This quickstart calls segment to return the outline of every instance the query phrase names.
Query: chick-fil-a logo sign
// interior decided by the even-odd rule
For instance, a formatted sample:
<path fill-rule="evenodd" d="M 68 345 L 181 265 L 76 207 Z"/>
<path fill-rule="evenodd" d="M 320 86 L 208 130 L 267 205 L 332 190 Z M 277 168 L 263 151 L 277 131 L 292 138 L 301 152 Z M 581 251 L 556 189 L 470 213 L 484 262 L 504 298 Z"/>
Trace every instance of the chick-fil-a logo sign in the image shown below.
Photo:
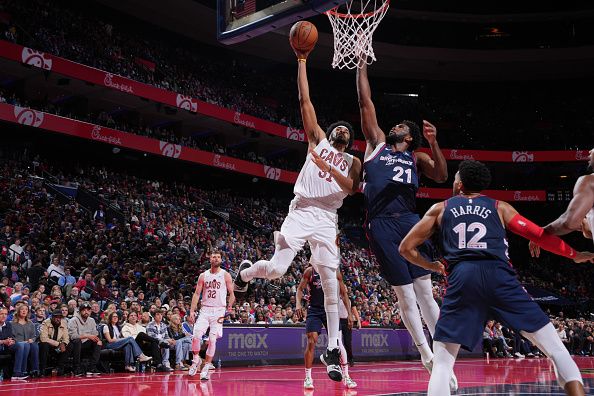
<path fill-rule="evenodd" d="M 120 145 L 122 144 L 120 138 L 115 136 L 111 136 L 103 133 L 103 128 L 100 126 L 95 125 L 92 129 L 91 134 L 92 139 L 100 141 L 111 144 Z"/>
<path fill-rule="evenodd" d="M 255 122 L 243 119 L 242 118 L 242 114 L 239 112 L 235 112 L 234 117 L 234 123 L 250 128 L 255 129 Z"/>
<path fill-rule="evenodd" d="M 588 160 L 589 158 L 588 152 L 587 151 L 579 150 L 577 151 L 576 152 L 576 157 L 575 155 L 576 160 L 580 161 L 583 160 Z"/>
<path fill-rule="evenodd" d="M 198 103 L 192 97 L 179 94 L 177 94 L 176 100 L 176 104 L 178 108 L 184 109 L 196 113 L 198 108 Z"/>
<path fill-rule="evenodd" d="M 522 195 L 524 194 L 520 191 L 515 191 L 514 194 L 514 201 L 538 201 L 541 199 L 536 195 Z"/>
<path fill-rule="evenodd" d="M 114 80 L 114 75 L 110 73 L 106 73 L 104 80 L 104 85 L 108 87 L 113 88 L 120 91 L 132 94 L 134 93 L 134 91 L 131 85 L 128 85 L 123 83 L 119 83 L 115 81 Z"/>
<path fill-rule="evenodd" d="M 53 61 L 45 53 L 34 50 L 30 48 L 24 47 L 22 51 L 22 62 L 26 64 L 30 65 L 47 70 L 52 70 Z"/>
<path fill-rule="evenodd" d="M 24 108 L 19 106 L 14 106 L 14 112 L 15 118 L 17 123 L 24 125 L 35 127 L 39 127 L 43 122 L 44 117 L 44 113 L 34 110 L 28 108 Z"/>
<path fill-rule="evenodd" d="M 170 143 L 168 142 L 160 141 L 159 144 L 162 155 L 173 158 L 179 158 L 181 154 L 182 148 L 182 146 L 177 144 Z"/>
<path fill-rule="evenodd" d="M 304 141 L 305 139 L 304 132 L 301 130 L 297 128 L 287 127 L 286 132 L 286 137 L 289 139 L 299 141 Z"/>
<path fill-rule="evenodd" d="M 450 151 L 450 159 L 457 160 L 474 160 L 474 156 L 473 155 L 463 154 L 465 155 L 458 154 L 458 150 L 454 149 Z"/>
<path fill-rule="evenodd" d="M 534 154 L 526 151 L 516 151 L 512 152 L 512 161 L 515 162 L 533 162 L 534 160 Z"/>
<path fill-rule="evenodd" d="M 235 170 L 235 164 L 224 160 L 225 159 L 222 159 L 221 155 L 216 154 L 213 158 L 213 165 L 217 167 L 229 170 Z"/>
<path fill-rule="evenodd" d="M 264 171 L 266 178 L 273 180 L 279 180 L 281 175 L 281 169 L 273 167 L 268 166 L 264 166 Z"/>

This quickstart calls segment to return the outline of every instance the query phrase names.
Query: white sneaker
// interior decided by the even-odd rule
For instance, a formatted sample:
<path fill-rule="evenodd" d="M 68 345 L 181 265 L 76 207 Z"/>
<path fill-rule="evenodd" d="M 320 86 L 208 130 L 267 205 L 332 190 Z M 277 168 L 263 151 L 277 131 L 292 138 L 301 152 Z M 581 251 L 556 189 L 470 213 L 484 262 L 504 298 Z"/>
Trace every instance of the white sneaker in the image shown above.
<path fill-rule="evenodd" d="M 514 356 L 517 358 L 525 358 L 525 355 L 524 355 L 519 352 L 515 352 Z"/>
<path fill-rule="evenodd" d="M 152 357 L 147 356 L 143 354 L 142 354 L 138 357 L 138 361 L 142 363 L 152 360 Z"/>
<path fill-rule="evenodd" d="M 449 383 L 450 391 L 455 393 L 458 389 L 458 382 L 455 373 L 452 373 L 452 377 L 450 379 Z M 433 363 L 433 359 L 428 362 L 422 362 L 423 366 L 426 368 L 430 375 L 432 373 Z"/>
<path fill-rule="evenodd" d="M 197 373 L 198 372 L 201 361 L 197 362 L 193 362 L 188 371 L 188 375 L 191 376 L 195 376 Z"/>
<path fill-rule="evenodd" d="M 357 387 L 357 383 L 354 381 L 349 377 L 344 377 L 343 380 L 343 385 L 349 389 L 353 389 Z"/>
<path fill-rule="evenodd" d="M 313 381 L 312 378 L 308 377 L 306 377 L 304 381 L 303 387 L 306 389 L 314 389 Z"/>
<path fill-rule="evenodd" d="M 204 371 L 204 369 L 209 370 L 215 370 L 215 366 L 211 363 L 206 363 L 203 369 Z"/>
<path fill-rule="evenodd" d="M 204 369 L 201 371 L 200 378 L 202 380 L 208 380 L 209 378 L 209 373 L 208 369 Z"/>

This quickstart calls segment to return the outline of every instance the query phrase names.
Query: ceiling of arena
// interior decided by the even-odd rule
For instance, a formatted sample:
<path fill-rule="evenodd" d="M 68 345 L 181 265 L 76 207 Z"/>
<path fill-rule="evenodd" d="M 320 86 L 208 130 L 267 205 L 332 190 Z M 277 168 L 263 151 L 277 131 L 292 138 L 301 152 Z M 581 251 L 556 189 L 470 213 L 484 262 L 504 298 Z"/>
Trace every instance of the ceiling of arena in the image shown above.
<path fill-rule="evenodd" d="M 547 48 L 543 47 L 511 49 L 441 48 L 390 43 L 386 41 L 373 43 L 378 60 L 370 69 L 370 74 L 416 79 L 457 80 L 512 80 L 590 77 L 594 75 L 594 45 L 578 45 L 567 48 Z M 579 0 L 560 2 L 545 1 L 537 2 L 531 1 L 521 2 L 504 0 L 483 2 L 460 1 L 444 6 L 443 2 L 410 0 L 399 0 L 399 6 L 391 11 L 389 18 L 441 23 L 450 22 L 482 23 L 489 22 L 550 21 L 554 23 L 567 17 L 594 18 L 594 11 L 585 1 Z M 169 0 L 166 5 L 158 0 L 98 0 L 98 2 L 161 27 L 211 45 L 226 47 L 216 41 L 216 23 L 215 0 Z M 278 30 L 226 48 L 238 52 L 287 63 L 294 62 L 294 56 L 287 42 L 288 26 Z M 313 67 L 329 69 L 334 43 L 324 16 L 313 19 L 320 28 L 319 41 L 309 63 Z"/>

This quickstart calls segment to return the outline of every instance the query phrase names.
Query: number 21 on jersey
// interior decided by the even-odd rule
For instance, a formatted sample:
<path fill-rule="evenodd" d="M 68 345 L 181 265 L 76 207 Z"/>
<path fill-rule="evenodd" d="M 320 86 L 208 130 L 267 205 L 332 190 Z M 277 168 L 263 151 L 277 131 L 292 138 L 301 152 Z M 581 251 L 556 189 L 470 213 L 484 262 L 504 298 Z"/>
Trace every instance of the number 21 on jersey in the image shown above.
<path fill-rule="evenodd" d="M 392 170 L 396 173 L 392 179 L 398 182 L 410 184 L 412 180 L 412 170 L 408 167 L 405 171 L 401 166 L 397 166 Z M 406 175 L 406 183 L 402 177 L 405 173 Z"/>

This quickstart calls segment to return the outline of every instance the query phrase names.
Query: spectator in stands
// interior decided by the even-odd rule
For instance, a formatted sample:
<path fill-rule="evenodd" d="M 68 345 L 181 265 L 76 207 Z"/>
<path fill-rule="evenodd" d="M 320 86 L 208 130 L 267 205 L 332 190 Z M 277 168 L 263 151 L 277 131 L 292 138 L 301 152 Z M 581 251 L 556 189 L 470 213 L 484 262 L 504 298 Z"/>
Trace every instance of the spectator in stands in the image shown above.
<path fill-rule="evenodd" d="M 171 316 L 170 324 L 168 328 L 169 336 L 175 342 L 171 348 L 175 348 L 176 357 L 175 358 L 175 370 L 188 370 L 189 366 L 186 362 L 189 358 L 189 354 L 192 343 L 192 337 L 185 334 L 183 330 L 181 319 L 180 315 L 176 313 Z"/>
<path fill-rule="evenodd" d="M 96 286 L 92 279 L 92 273 L 89 271 L 85 273 L 84 278 L 79 280 L 75 285 L 79 289 L 81 297 L 85 300 L 89 300 L 91 297 L 94 290 Z"/>
<path fill-rule="evenodd" d="M 65 275 L 64 267 L 64 263 L 60 261 L 60 259 L 58 256 L 54 256 L 50 265 L 47 269 L 48 277 L 52 278 L 56 278 L 56 281 L 61 277 Z"/>
<path fill-rule="evenodd" d="M 104 223 L 105 221 L 105 214 L 104 209 L 102 204 L 99 204 L 99 205 L 98 209 L 94 212 L 93 216 L 93 220 L 96 222 L 99 222 Z"/>
<path fill-rule="evenodd" d="M 147 334 L 152 337 L 159 340 L 162 356 L 162 363 L 165 369 L 172 370 L 169 360 L 170 352 L 170 347 L 175 347 L 175 340 L 171 339 L 169 336 L 167 325 L 163 321 L 163 313 L 160 309 L 156 309 L 154 312 L 153 320 L 148 324 L 147 329 Z"/>
<path fill-rule="evenodd" d="M 27 271 L 28 280 L 31 286 L 31 290 L 36 290 L 39 286 L 40 281 L 42 277 L 47 277 L 47 273 L 42 266 L 42 262 L 39 260 L 35 260 L 34 265 L 30 268 Z"/>
<path fill-rule="evenodd" d="M 21 245 L 21 240 L 17 238 L 13 244 L 9 247 L 8 258 L 15 263 L 20 264 L 22 260 L 23 248 Z"/>
<path fill-rule="evenodd" d="M 559 336 L 561 340 L 567 349 L 571 352 L 570 345 L 570 341 L 567 334 L 564 323 L 560 323 L 557 329 L 557 333 Z"/>
<path fill-rule="evenodd" d="M 157 371 L 164 371 L 168 372 L 170 370 L 165 370 L 162 364 L 162 356 L 159 344 L 159 340 L 149 336 L 146 333 L 146 328 L 138 322 L 138 314 L 136 311 L 132 311 L 128 314 L 128 318 L 122 329 L 122 335 L 125 337 L 133 337 L 137 343 L 144 352 L 144 353 L 152 358 L 153 363 L 157 365 Z"/>
<path fill-rule="evenodd" d="M 500 322 L 496 322 L 493 329 L 494 330 L 495 338 L 502 341 L 501 342 L 503 346 L 503 352 L 506 357 L 512 357 L 512 355 L 508 352 L 514 349 L 508 345 L 505 338 L 502 325 Z"/>
<path fill-rule="evenodd" d="M 21 300 L 23 293 L 23 283 L 17 281 L 14 285 L 13 293 L 10 296 L 11 301 L 13 305 L 16 304 L 17 301 Z"/>
<path fill-rule="evenodd" d="M 90 318 L 91 308 L 90 304 L 86 301 L 81 304 L 78 311 L 68 323 L 69 336 L 73 346 L 73 358 L 75 370 L 75 375 L 79 376 L 83 374 L 81 366 L 81 357 L 83 353 L 91 353 L 91 359 L 87 368 L 87 376 L 92 376 L 101 375 L 97 369 L 97 365 L 99 361 L 102 343 L 98 336 L 97 326 L 94 319 Z"/>
<path fill-rule="evenodd" d="M 66 287 L 71 287 L 76 284 L 76 279 L 71 273 L 71 268 L 70 266 L 66 266 L 65 268 L 64 266 L 64 275 L 59 277 L 58 281 L 58 285 L 63 288 Z M 67 292 L 68 295 L 68 289 L 66 292 Z"/>
<path fill-rule="evenodd" d="M 8 309 L 5 307 L 0 306 L 0 353 L 3 354 L 14 353 L 16 348 L 15 345 L 15 340 L 12 332 L 12 328 L 11 323 L 7 321 Z"/>
<path fill-rule="evenodd" d="M 19 282 L 20 276 L 19 278 L 18 271 L 18 264 L 15 262 L 11 262 L 10 267 L 5 270 L 4 274 L 8 279 L 10 283 L 14 285 L 15 283 Z"/>
<path fill-rule="evenodd" d="M 39 363 L 41 375 L 45 375 L 45 370 L 47 366 L 47 362 L 49 354 L 57 356 L 57 375 L 60 376 L 64 375 L 65 363 L 68 358 L 72 355 L 73 349 L 68 333 L 68 327 L 67 320 L 65 319 L 61 310 L 57 310 L 52 313 L 51 318 L 45 320 L 41 325 L 39 340 L 39 357 L 40 363 Z"/>
<path fill-rule="evenodd" d="M 494 324 L 494 320 L 488 320 L 486 324 L 485 328 L 483 332 L 483 350 L 487 353 L 492 357 L 503 357 L 504 355 L 503 349 L 504 350 L 502 341 L 495 336 Z"/>
<path fill-rule="evenodd" d="M 135 364 L 136 360 L 142 363 L 152 360 L 152 357 L 146 356 L 136 342 L 133 337 L 124 337 L 122 334 L 121 327 L 119 324 L 119 317 L 117 312 L 112 312 L 108 318 L 108 323 L 103 328 L 103 334 L 107 342 L 106 347 L 108 349 L 118 350 L 123 349 L 125 353 L 125 371 L 134 372 L 136 371 Z"/>
<path fill-rule="evenodd" d="M 31 372 L 32 377 L 39 377 L 39 346 L 35 339 L 35 325 L 30 321 L 29 306 L 26 304 L 20 304 L 16 310 L 12 323 L 12 331 L 15 342 L 15 355 L 14 374 L 13 379 L 24 379 L 28 377 L 27 372 L 27 363 L 30 362 Z"/>

